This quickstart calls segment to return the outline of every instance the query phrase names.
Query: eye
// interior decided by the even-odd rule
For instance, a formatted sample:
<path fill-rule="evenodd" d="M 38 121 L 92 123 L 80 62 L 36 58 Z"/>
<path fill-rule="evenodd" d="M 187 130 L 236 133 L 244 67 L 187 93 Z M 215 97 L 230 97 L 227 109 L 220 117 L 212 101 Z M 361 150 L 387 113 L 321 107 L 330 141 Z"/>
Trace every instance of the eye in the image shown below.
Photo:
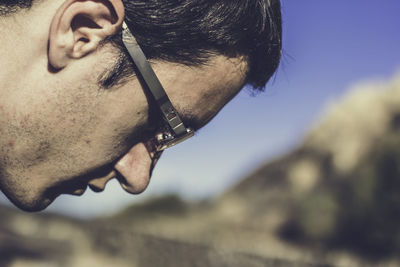
<path fill-rule="evenodd" d="M 149 135 L 154 136 L 161 132 L 163 132 L 164 125 L 162 122 L 162 120 L 149 119 L 147 125 L 145 129 L 146 135 Z"/>

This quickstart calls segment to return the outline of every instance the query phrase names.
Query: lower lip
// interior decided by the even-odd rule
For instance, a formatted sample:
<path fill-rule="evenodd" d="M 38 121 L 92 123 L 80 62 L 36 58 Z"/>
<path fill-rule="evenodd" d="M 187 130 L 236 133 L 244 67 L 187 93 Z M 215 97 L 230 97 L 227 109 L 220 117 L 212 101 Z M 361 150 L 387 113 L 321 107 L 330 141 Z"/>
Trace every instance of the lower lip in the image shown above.
<path fill-rule="evenodd" d="M 86 184 L 84 188 L 80 188 L 75 190 L 71 193 L 70 193 L 71 195 L 80 196 L 84 194 L 87 188 L 87 186 Z"/>

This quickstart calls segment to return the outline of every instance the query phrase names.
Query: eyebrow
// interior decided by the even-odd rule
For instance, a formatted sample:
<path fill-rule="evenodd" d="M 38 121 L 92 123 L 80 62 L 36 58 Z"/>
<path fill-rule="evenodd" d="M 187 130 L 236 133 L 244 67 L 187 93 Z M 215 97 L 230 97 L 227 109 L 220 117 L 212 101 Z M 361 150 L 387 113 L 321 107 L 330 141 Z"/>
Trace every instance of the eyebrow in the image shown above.
<path fill-rule="evenodd" d="M 184 112 L 180 113 L 180 116 L 185 125 L 189 126 L 190 127 L 195 131 L 197 131 L 202 127 L 204 126 L 204 122 L 203 124 L 199 119 L 195 117 L 191 114 L 186 113 L 188 112 L 182 111 Z"/>
<path fill-rule="evenodd" d="M 149 109 L 149 118 L 148 120 L 150 127 L 154 127 L 159 129 L 165 127 L 166 123 L 162 115 L 161 111 L 155 102 L 155 101 L 152 96 L 150 96 Z M 206 123 L 203 122 L 197 118 L 192 114 L 186 110 L 179 110 L 179 115 L 181 119 L 185 126 L 192 128 L 195 132 L 198 132 Z"/>

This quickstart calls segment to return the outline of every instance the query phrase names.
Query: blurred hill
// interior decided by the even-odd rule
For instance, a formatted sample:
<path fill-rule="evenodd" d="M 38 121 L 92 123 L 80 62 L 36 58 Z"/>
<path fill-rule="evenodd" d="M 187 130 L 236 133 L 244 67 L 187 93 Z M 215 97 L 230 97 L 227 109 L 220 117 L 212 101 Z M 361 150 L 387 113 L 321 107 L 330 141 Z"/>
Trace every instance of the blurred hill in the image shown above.
<path fill-rule="evenodd" d="M 291 152 L 262 166 L 218 198 L 200 203 L 188 203 L 174 195 L 162 196 L 126 208 L 110 216 L 84 221 L 48 214 L 27 214 L 4 208 L 0 208 L 0 266 L 33 266 L 32 262 L 42 266 L 44 262 L 51 266 L 159 266 L 379 266 L 400 266 L 400 205 L 400 74 L 388 82 L 375 82 L 357 85 L 340 102 L 330 105 L 302 143 Z"/>
<path fill-rule="evenodd" d="M 84 221 L 52 214 L 34 214 L 24 213 L 11 208 L 0 206 L 0 267 L 41 267 L 45 266 L 80 267 L 104 266 L 123 267 L 128 266 L 133 267 L 137 266 L 144 267 L 170 266 L 195 267 L 209 266 L 214 267 L 232 267 L 247 266 L 251 267 L 276 266 L 313 267 L 318 265 L 291 261 L 283 259 L 268 258 L 252 254 L 233 251 L 216 249 L 206 244 L 201 244 L 188 241 L 182 241 L 160 237 L 114 226 L 106 226 L 95 221 Z M 167 202 L 170 197 L 166 197 Z"/>

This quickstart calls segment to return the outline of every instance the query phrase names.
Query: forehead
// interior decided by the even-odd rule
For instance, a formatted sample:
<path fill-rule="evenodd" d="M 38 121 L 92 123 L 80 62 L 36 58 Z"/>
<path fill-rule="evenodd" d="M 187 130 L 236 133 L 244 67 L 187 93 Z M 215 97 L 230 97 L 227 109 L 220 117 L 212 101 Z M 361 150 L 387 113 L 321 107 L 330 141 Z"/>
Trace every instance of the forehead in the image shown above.
<path fill-rule="evenodd" d="M 189 122 L 189 126 L 196 128 L 200 128 L 215 116 L 221 108 L 233 98 L 240 90 L 243 87 L 247 70 L 247 62 L 242 58 L 229 58 L 220 55 L 212 58 L 207 64 L 197 67 L 184 66 L 184 65 L 161 62 L 154 65 L 155 72 L 159 78 L 172 102 L 185 122 Z"/>

